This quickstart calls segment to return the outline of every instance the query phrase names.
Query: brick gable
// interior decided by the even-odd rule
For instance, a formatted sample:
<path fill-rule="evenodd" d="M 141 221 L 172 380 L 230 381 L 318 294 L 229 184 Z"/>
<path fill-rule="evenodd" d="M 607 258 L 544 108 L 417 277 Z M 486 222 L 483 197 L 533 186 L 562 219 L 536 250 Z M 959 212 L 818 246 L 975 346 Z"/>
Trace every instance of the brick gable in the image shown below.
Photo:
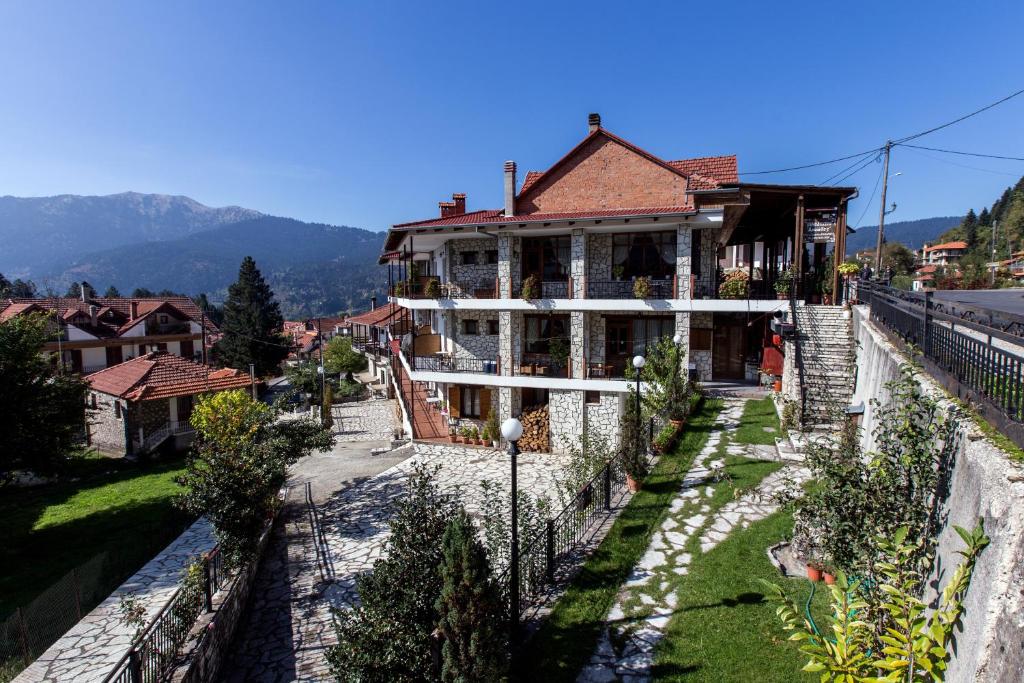
<path fill-rule="evenodd" d="M 609 136 L 599 134 L 593 135 L 565 159 L 529 186 L 516 200 L 516 215 L 579 211 L 686 205 L 687 178 L 663 164 L 646 157 Z"/>

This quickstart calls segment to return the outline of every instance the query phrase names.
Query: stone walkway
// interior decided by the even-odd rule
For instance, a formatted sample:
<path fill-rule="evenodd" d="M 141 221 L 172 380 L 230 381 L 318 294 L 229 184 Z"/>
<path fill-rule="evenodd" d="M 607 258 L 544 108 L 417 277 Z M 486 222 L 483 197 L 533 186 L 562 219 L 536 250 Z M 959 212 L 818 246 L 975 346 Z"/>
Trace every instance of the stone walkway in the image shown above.
<path fill-rule="evenodd" d="M 725 465 L 725 454 L 764 459 L 765 448 L 731 443 L 730 437 L 739 426 L 745 403 L 743 399 L 725 399 L 723 409 L 716 420 L 706 444 L 685 476 L 679 493 L 673 501 L 661 526 L 654 534 L 649 548 L 620 590 L 616 601 L 606 618 L 606 624 L 597 648 L 590 661 L 577 678 L 578 683 L 603 683 L 620 680 L 635 683 L 649 680 L 655 649 L 678 605 L 679 597 L 672 588 L 679 575 L 687 574 L 692 561 L 693 539 L 698 539 L 701 554 L 707 553 L 723 540 L 738 526 L 744 528 L 776 511 L 777 507 L 771 496 L 792 481 L 806 478 L 806 470 L 799 467 L 786 467 L 766 477 L 755 490 L 727 503 L 714 513 L 709 502 Z"/>
<path fill-rule="evenodd" d="M 147 622 L 155 616 L 177 589 L 183 571 L 188 564 L 215 546 L 212 527 L 205 518 L 201 518 L 60 638 L 14 680 L 20 683 L 43 681 L 99 681 L 105 678 L 128 650 L 134 629 L 122 623 L 119 608 L 121 598 L 129 593 L 134 595 L 145 608 Z"/>
<path fill-rule="evenodd" d="M 333 406 L 334 430 L 336 440 L 340 442 L 350 442 L 384 440 L 389 441 L 394 438 L 394 430 L 397 424 L 396 417 L 397 403 L 390 399 L 372 399 L 364 401 L 342 403 Z"/>

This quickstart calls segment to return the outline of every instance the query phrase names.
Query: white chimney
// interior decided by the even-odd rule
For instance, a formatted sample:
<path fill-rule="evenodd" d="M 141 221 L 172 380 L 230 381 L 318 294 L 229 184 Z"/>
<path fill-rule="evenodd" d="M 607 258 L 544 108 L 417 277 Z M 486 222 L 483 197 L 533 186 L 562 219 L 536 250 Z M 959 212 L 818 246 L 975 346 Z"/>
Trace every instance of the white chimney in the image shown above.
<path fill-rule="evenodd" d="M 504 212 L 507 217 L 515 215 L 516 174 L 516 162 L 510 160 L 505 162 L 504 167 Z"/>
<path fill-rule="evenodd" d="M 90 323 L 93 328 L 98 327 L 98 315 L 97 317 L 98 310 L 98 306 L 94 305 L 89 305 Z"/>
<path fill-rule="evenodd" d="M 83 281 L 80 285 L 80 297 L 82 302 L 86 302 L 88 297 L 87 294 L 88 288 L 89 286 L 87 282 Z"/>

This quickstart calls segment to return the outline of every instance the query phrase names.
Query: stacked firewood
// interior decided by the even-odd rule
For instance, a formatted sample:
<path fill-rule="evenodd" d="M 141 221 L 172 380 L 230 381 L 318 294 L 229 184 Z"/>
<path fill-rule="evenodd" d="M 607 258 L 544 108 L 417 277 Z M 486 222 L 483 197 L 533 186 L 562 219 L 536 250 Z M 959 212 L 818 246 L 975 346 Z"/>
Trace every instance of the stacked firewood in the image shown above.
<path fill-rule="evenodd" d="M 549 434 L 549 411 L 547 405 L 526 408 L 522 413 L 520 419 L 523 426 L 523 433 L 518 443 L 520 450 L 527 452 L 534 452 L 545 453 L 550 451 Z"/>

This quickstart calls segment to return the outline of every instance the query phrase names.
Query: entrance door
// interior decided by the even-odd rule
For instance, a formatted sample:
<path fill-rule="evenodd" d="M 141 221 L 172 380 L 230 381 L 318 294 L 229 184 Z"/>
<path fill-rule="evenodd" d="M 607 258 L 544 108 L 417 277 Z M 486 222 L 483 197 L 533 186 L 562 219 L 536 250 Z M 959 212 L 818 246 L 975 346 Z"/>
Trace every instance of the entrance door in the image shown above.
<path fill-rule="evenodd" d="M 632 321 L 627 319 L 618 319 L 608 318 L 606 322 L 606 346 L 605 363 L 611 366 L 611 376 L 623 377 L 626 365 L 630 360 L 633 348 L 631 335 L 632 329 Z"/>
<path fill-rule="evenodd" d="M 715 314 L 714 320 L 712 359 L 712 380 L 744 380 L 744 363 L 747 344 L 747 329 L 745 321 L 729 315 Z"/>

